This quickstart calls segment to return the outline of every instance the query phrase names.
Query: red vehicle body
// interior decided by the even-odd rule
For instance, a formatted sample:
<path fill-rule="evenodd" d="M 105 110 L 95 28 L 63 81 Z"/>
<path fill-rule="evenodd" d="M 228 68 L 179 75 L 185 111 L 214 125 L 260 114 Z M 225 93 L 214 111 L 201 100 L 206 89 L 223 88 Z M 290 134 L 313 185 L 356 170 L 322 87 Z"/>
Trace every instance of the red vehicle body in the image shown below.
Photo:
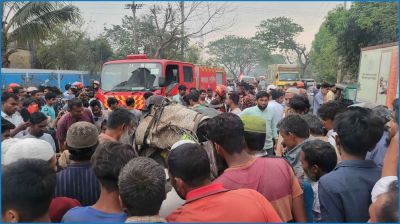
<path fill-rule="evenodd" d="M 145 105 L 143 94 L 146 92 L 151 92 L 160 94 L 168 97 L 178 94 L 178 85 L 184 85 L 188 88 L 205 89 L 211 88 L 214 92 L 218 85 L 226 85 L 226 74 L 223 68 L 213 68 L 195 65 L 190 63 L 170 60 L 158 59 L 148 59 L 146 55 L 128 55 L 125 59 L 106 62 L 103 66 L 101 76 L 101 89 L 97 96 L 107 108 L 107 99 L 113 97 L 119 100 L 121 105 L 125 105 L 125 100 L 129 97 L 135 98 L 135 108 L 142 110 Z"/>

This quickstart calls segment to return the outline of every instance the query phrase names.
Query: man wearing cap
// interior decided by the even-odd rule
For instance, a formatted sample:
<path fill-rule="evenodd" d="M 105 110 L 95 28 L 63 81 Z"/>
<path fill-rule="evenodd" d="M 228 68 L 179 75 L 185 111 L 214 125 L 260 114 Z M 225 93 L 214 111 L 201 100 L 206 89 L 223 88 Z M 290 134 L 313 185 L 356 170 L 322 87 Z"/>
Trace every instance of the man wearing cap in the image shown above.
<path fill-rule="evenodd" d="M 186 94 L 187 87 L 185 85 L 181 85 L 178 87 L 178 91 L 179 91 L 177 95 L 173 96 L 173 101 L 177 102 L 182 105 L 183 103 L 182 97 Z"/>
<path fill-rule="evenodd" d="M 77 98 L 74 98 L 68 102 L 68 112 L 61 117 L 57 123 L 57 127 L 56 138 L 58 139 L 59 143 L 60 150 L 61 152 L 65 150 L 65 141 L 67 133 L 67 131 L 71 125 L 77 122 L 81 121 L 85 121 L 94 124 L 94 121 L 93 116 L 90 110 L 86 108 L 83 107 L 83 104 L 81 100 Z"/>
<path fill-rule="evenodd" d="M 98 130 L 96 126 L 88 122 L 83 121 L 81 122 L 76 122 L 69 127 L 66 137 L 66 146 L 70 155 L 69 157 L 71 161 L 64 171 L 57 173 L 57 182 L 55 196 L 60 197 L 67 197 L 76 199 L 84 206 L 92 205 L 96 202 L 100 194 L 100 187 L 99 182 L 92 168 L 90 160 L 98 144 Z"/>
<path fill-rule="evenodd" d="M 266 151 L 262 150 L 265 142 L 266 132 L 266 121 L 262 117 L 253 115 L 244 115 L 240 117 L 243 123 L 244 127 L 244 136 L 246 141 L 247 151 L 251 154 L 256 156 L 257 157 L 261 157 L 269 155 Z"/>

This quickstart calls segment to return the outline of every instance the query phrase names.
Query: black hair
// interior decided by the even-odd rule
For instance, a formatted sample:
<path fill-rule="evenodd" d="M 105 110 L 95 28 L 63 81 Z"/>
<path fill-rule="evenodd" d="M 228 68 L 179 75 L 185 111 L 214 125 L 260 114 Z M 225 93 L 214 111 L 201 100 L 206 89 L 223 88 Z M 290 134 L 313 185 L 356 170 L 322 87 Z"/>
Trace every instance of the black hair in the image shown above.
<path fill-rule="evenodd" d="M 91 107 L 99 106 L 97 107 L 101 108 L 101 104 L 100 101 L 96 100 L 92 100 L 89 104 L 90 108 Z"/>
<path fill-rule="evenodd" d="M 26 108 L 28 107 L 33 103 L 37 103 L 34 99 L 30 98 L 25 98 L 23 101 L 22 106 Z"/>
<path fill-rule="evenodd" d="M 66 84 L 65 86 L 65 90 L 69 90 L 71 88 L 71 84 Z"/>
<path fill-rule="evenodd" d="M 349 107 L 346 111 L 339 114 L 335 117 L 334 126 L 333 128 L 336 132 L 339 138 L 344 151 L 352 155 L 360 156 L 365 157 L 366 153 L 374 148 L 382 136 L 384 129 L 384 124 L 380 118 L 373 113 L 371 109 L 369 109 L 358 107 Z"/>
<path fill-rule="evenodd" d="M 129 106 L 134 106 L 135 105 L 135 101 L 134 98 L 130 97 L 128 97 L 125 102 L 126 102 L 126 105 Z"/>
<path fill-rule="evenodd" d="M 177 147 L 171 151 L 168 157 L 168 165 L 169 171 L 173 177 L 177 177 L 182 179 L 186 184 L 192 187 L 199 187 L 208 179 L 210 179 L 210 161 L 206 151 L 198 144 L 194 143 L 186 143 Z"/>
<path fill-rule="evenodd" d="M 163 201 L 166 196 L 166 190 L 165 186 L 166 182 L 166 175 L 162 166 L 152 159 L 145 157 L 137 157 L 128 162 L 121 170 L 118 183 L 120 196 L 122 201 L 127 208 L 127 212 L 128 216 L 151 216 L 158 215 Z"/>
<path fill-rule="evenodd" d="M 12 209 L 17 211 L 19 215 L 19 222 L 33 222 L 48 212 L 51 201 L 54 195 L 56 183 L 56 173 L 49 165 L 47 161 L 36 159 L 21 159 L 16 162 L 10 164 L 3 169 L 2 174 L 2 214 L 4 215 L 6 211 Z"/>
<path fill-rule="evenodd" d="M 74 148 L 67 145 L 67 149 L 68 149 L 70 154 L 69 159 L 73 161 L 90 161 L 92 156 L 96 149 L 98 145 L 98 144 L 95 145 L 90 147 L 84 148 Z"/>
<path fill-rule="evenodd" d="M 208 92 L 213 92 L 212 88 L 208 88 L 207 91 Z"/>
<path fill-rule="evenodd" d="M 11 87 L 12 93 L 17 94 L 19 94 L 21 88 L 22 89 L 24 88 L 20 86 L 14 86 L 16 87 Z"/>
<path fill-rule="evenodd" d="M 34 124 L 32 125 L 38 124 L 48 119 L 48 118 L 44 113 L 40 112 L 35 112 L 30 115 L 30 120 L 29 118 L 30 123 Z"/>
<path fill-rule="evenodd" d="M 191 91 L 187 96 L 188 101 L 189 100 L 192 100 L 194 102 L 198 102 L 200 97 L 200 95 L 196 89 L 195 91 Z"/>
<path fill-rule="evenodd" d="M 310 129 L 310 134 L 317 136 L 321 136 L 324 135 L 324 128 L 322 123 L 320 119 L 316 116 L 312 114 L 303 114 L 305 115 L 301 115 L 301 118 L 305 120 L 307 123 Z"/>
<path fill-rule="evenodd" d="M 332 85 L 326 82 L 323 82 L 320 86 L 320 88 L 328 88 L 332 87 Z"/>
<path fill-rule="evenodd" d="M 180 85 L 178 88 L 179 91 L 181 91 L 185 90 L 186 92 L 187 88 L 185 85 Z"/>
<path fill-rule="evenodd" d="M 334 121 L 336 115 L 346 110 L 346 108 L 342 103 L 335 101 L 329 101 L 329 102 L 322 104 L 318 110 L 318 116 L 323 120 L 330 120 Z"/>
<path fill-rule="evenodd" d="M 4 104 L 8 99 L 12 98 L 17 101 L 18 101 L 19 97 L 15 94 L 13 93 L 3 92 L 1 98 L 2 103 Z"/>
<path fill-rule="evenodd" d="M 236 105 L 240 104 L 239 103 L 239 99 L 240 99 L 239 95 L 235 92 L 231 92 L 229 93 L 228 94 L 228 95 L 231 101 Z"/>
<path fill-rule="evenodd" d="M 106 190 L 110 192 L 118 190 L 118 178 L 120 171 L 130 160 L 136 156 L 135 152 L 131 145 L 108 141 L 104 143 L 99 144 L 91 159 L 92 167 L 95 174 L 97 178 L 101 184 Z"/>
<path fill-rule="evenodd" d="M 1 132 L 3 133 L 8 130 L 11 130 L 15 128 L 15 125 L 6 119 L 5 120 L 2 116 L 1 121 Z"/>
<path fill-rule="evenodd" d="M 112 97 L 111 97 L 107 99 L 107 102 L 108 106 L 114 105 L 115 104 L 119 104 L 119 102 L 116 98 Z"/>
<path fill-rule="evenodd" d="M 270 93 L 273 100 L 277 100 L 279 98 L 285 95 L 285 92 L 281 90 L 278 90 L 272 89 Z"/>
<path fill-rule="evenodd" d="M 72 98 L 74 99 L 69 100 L 67 104 L 69 109 L 73 109 L 75 107 L 83 107 L 83 103 L 81 99 L 77 98 Z"/>
<path fill-rule="evenodd" d="M 38 93 L 43 92 L 39 90 L 34 90 L 30 92 L 30 95 L 33 96 L 37 94 Z"/>
<path fill-rule="evenodd" d="M 198 90 L 194 87 L 191 87 L 190 90 L 190 92 L 195 91 L 196 91 Z"/>
<path fill-rule="evenodd" d="M 306 121 L 302 119 L 300 115 L 289 115 L 283 119 L 278 123 L 277 127 L 287 134 L 291 133 L 292 134 L 300 138 L 304 138 L 304 139 L 308 138 L 310 134 L 310 130 L 308 125 Z"/>
<path fill-rule="evenodd" d="M 265 91 L 261 90 L 263 91 L 259 91 L 256 95 L 256 100 L 258 100 L 258 99 L 266 97 L 269 98 L 269 94 Z"/>
<path fill-rule="evenodd" d="M 309 166 L 317 165 L 324 173 L 328 173 L 330 172 L 336 167 L 337 163 L 337 155 L 335 150 L 333 146 L 328 142 L 326 142 L 318 139 L 316 140 L 311 140 L 304 143 L 302 147 L 302 151 L 304 152 L 304 158 L 307 162 Z M 317 177 L 318 181 L 319 177 Z"/>
<path fill-rule="evenodd" d="M 60 89 L 54 86 L 52 88 L 51 86 L 51 91 L 57 95 L 61 95 L 62 93 Z"/>
<path fill-rule="evenodd" d="M 261 133 L 249 132 L 245 131 L 244 134 L 245 139 L 247 147 L 251 150 L 254 151 L 259 151 L 263 150 L 263 149 L 265 142 L 266 137 L 266 133 Z"/>
<path fill-rule="evenodd" d="M 45 100 L 55 99 L 57 96 L 56 94 L 52 92 L 49 92 L 45 94 Z"/>
<path fill-rule="evenodd" d="M 189 94 L 182 97 L 182 99 L 184 104 L 182 105 L 189 106 L 190 105 L 189 98 Z"/>
<path fill-rule="evenodd" d="M 109 114 L 107 124 L 107 128 L 112 129 L 116 129 L 121 126 L 125 124 L 126 125 L 131 125 L 134 119 L 134 115 L 126 109 L 121 108 L 113 111 Z"/>
<path fill-rule="evenodd" d="M 289 101 L 289 105 L 287 105 L 297 113 L 300 114 L 304 114 L 308 112 L 310 107 L 310 105 L 309 101 L 307 97 L 301 94 L 302 95 L 294 95 Z"/>
<path fill-rule="evenodd" d="M 155 95 L 151 92 L 147 92 L 143 94 L 143 96 L 145 100 L 149 98 L 149 97 Z"/>
<path fill-rule="evenodd" d="M 387 223 L 397 223 L 398 221 L 398 181 L 396 180 L 389 185 L 388 192 L 384 194 L 386 194 L 386 199 L 377 215 L 378 222 Z"/>
<path fill-rule="evenodd" d="M 200 89 L 199 92 L 199 94 L 206 93 L 206 90 L 204 89 Z"/>
<path fill-rule="evenodd" d="M 211 119 L 207 122 L 207 138 L 213 142 L 218 144 L 223 147 L 224 150 L 230 154 L 238 153 L 242 152 L 245 147 L 244 131 L 244 127 L 240 117 L 232 113 L 223 113 Z"/>

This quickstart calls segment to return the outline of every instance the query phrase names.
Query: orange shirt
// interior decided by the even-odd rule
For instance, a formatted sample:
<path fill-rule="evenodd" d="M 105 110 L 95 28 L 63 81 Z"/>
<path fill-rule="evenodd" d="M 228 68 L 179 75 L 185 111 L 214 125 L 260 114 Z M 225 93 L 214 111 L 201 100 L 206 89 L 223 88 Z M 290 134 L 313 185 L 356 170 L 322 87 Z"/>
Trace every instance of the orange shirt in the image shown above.
<path fill-rule="evenodd" d="M 228 190 L 218 183 L 214 183 L 196 189 L 191 191 L 187 194 L 185 204 L 173 212 L 166 218 L 168 222 L 282 222 L 278 215 L 272 206 L 261 194 L 256 191 L 248 189 Z"/>

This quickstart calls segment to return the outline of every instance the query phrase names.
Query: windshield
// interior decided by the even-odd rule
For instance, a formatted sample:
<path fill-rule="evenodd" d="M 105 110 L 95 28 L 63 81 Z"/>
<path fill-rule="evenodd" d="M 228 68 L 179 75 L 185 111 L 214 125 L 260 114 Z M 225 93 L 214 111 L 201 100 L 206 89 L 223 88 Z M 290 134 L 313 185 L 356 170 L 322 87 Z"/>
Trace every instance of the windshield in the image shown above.
<path fill-rule="evenodd" d="M 295 81 L 299 80 L 298 75 L 298 73 L 280 73 L 279 78 L 280 81 Z"/>
<path fill-rule="evenodd" d="M 124 92 L 152 90 L 158 88 L 158 79 L 161 75 L 162 67 L 160 63 L 125 63 L 121 64 L 109 64 L 104 66 L 101 74 L 102 88 L 105 91 L 117 91 Z"/>

